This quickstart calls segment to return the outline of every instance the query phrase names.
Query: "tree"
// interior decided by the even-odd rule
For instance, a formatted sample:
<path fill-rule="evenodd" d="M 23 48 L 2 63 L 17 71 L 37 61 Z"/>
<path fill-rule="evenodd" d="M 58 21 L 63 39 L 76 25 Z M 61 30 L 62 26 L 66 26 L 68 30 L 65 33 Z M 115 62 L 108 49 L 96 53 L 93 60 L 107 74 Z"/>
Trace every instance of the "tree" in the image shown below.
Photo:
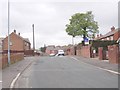
<path fill-rule="evenodd" d="M 85 13 L 77 13 L 72 16 L 71 15 L 71 19 L 69 19 L 70 23 L 66 25 L 66 33 L 67 31 L 68 35 L 70 35 L 74 38 L 76 36 L 82 36 L 84 40 L 86 37 L 94 36 L 93 37 L 95 36 L 95 33 L 99 32 L 98 29 L 98 24 L 95 20 L 94 22 L 94 14 L 93 16 L 92 11 L 89 11 Z M 90 33 L 93 35 L 88 34 Z"/>
<path fill-rule="evenodd" d="M 42 47 L 40 48 L 41 52 L 44 52 L 45 54 L 46 48 L 47 47 Z"/>

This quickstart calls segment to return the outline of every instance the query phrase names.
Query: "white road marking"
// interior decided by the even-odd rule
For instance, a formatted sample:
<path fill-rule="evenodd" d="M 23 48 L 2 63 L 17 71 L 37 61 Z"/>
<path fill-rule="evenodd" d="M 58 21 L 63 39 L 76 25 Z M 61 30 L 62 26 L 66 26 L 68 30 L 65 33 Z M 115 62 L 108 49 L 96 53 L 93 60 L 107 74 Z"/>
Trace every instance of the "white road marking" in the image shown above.
<path fill-rule="evenodd" d="M 0 81 L 1 84 L 3 82 L 1 81 Z"/>
<path fill-rule="evenodd" d="M 118 72 L 107 69 L 102 68 L 98 67 L 100 69 L 110 72 L 115 74 L 120 75 L 120 73 Z"/>
<path fill-rule="evenodd" d="M 11 82 L 10 88 L 13 88 L 15 83 L 19 77 L 21 73 L 17 73 L 19 74 L 14 78 L 16 79 L 13 79 L 12 84 Z"/>
<path fill-rule="evenodd" d="M 73 59 L 79 61 L 79 60 L 74 57 L 70 57 Z"/>
<path fill-rule="evenodd" d="M 17 74 L 17 76 L 15 77 L 10 85 L 10 88 L 13 88 L 15 84 L 15 83 L 21 74 L 34 62 L 33 60 L 32 62 L 30 62 L 22 72 Z"/>
<path fill-rule="evenodd" d="M 94 66 L 102 70 L 112 73 L 119 75 L 120 75 L 120 73 L 112 70 L 106 69 L 100 67 Z M 73 57 L 70 57 L 73 59 L 79 61 L 77 58 Z M 86 64 L 87 64 L 87 63 L 86 62 Z"/>

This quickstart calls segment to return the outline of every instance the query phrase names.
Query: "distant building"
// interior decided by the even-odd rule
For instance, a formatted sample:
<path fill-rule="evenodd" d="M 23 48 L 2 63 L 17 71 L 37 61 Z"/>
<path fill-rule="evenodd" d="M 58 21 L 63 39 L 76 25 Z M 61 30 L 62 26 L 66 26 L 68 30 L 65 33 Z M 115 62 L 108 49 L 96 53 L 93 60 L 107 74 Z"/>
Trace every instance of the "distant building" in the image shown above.
<path fill-rule="evenodd" d="M 31 44 L 28 38 L 24 38 L 20 36 L 20 33 L 16 34 L 16 30 L 13 30 L 15 31 L 11 33 L 10 36 L 10 50 L 21 51 L 30 50 L 31 48 Z M 8 50 L 8 35 L 3 41 L 3 50 Z"/>
<path fill-rule="evenodd" d="M 49 54 L 53 53 L 56 54 L 58 53 L 58 50 L 65 50 L 63 51 L 67 50 L 68 46 L 58 46 L 50 45 L 46 47 L 46 53 Z"/>
<path fill-rule="evenodd" d="M 54 45 L 50 45 L 46 47 L 46 49 L 45 53 L 48 54 L 54 53 L 55 46 Z"/>
<path fill-rule="evenodd" d="M 118 39 L 120 36 L 120 28 L 116 29 L 115 29 L 114 25 L 111 29 L 112 30 L 104 35 L 100 34 L 101 35 L 96 35 L 98 36 L 94 39 L 97 40 L 95 39 L 100 40 L 118 40 Z"/>

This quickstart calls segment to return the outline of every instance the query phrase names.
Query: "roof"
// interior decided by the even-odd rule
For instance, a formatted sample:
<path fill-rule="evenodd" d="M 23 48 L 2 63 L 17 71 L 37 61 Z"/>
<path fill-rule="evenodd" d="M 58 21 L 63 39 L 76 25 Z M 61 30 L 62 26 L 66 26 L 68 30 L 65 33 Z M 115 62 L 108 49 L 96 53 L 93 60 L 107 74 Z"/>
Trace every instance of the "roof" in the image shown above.
<path fill-rule="evenodd" d="M 23 40 L 29 43 L 30 43 L 29 39 L 28 38 L 24 38 L 14 32 L 13 32 L 9 35 L 13 34 L 17 36 Z M 6 38 L 7 38 L 7 37 L 6 36 Z"/>
<path fill-rule="evenodd" d="M 23 38 L 24 40 L 25 41 L 29 43 L 30 43 L 29 39 L 27 38 Z"/>
<path fill-rule="evenodd" d="M 13 33 L 19 37 L 23 40 L 29 43 L 30 43 L 29 39 L 28 38 L 24 38 L 14 32 L 10 33 L 12 34 Z"/>
<path fill-rule="evenodd" d="M 112 31 L 111 31 L 104 35 L 98 38 L 100 39 L 108 37 L 113 35 L 117 32 L 120 31 L 120 28 L 119 28 L 117 29 L 116 29 Z"/>
<path fill-rule="evenodd" d="M 2 37 L 0 37 L 0 41 L 1 41 L 5 38 Z"/>
<path fill-rule="evenodd" d="M 46 49 L 49 50 L 54 50 L 55 46 L 54 45 L 50 45 L 49 47 L 48 45 Z"/>

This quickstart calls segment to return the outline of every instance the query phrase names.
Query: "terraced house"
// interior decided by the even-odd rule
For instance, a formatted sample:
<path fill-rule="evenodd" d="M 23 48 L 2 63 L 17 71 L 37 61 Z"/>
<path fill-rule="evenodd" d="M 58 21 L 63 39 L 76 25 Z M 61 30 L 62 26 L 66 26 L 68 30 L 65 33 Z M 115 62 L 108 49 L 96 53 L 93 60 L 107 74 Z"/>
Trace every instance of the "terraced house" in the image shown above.
<path fill-rule="evenodd" d="M 99 34 L 101 35 L 97 37 L 97 39 L 102 40 L 118 40 L 120 37 L 120 28 L 116 29 L 115 29 L 114 25 L 111 29 L 111 31 L 110 31 L 104 35 Z"/>

